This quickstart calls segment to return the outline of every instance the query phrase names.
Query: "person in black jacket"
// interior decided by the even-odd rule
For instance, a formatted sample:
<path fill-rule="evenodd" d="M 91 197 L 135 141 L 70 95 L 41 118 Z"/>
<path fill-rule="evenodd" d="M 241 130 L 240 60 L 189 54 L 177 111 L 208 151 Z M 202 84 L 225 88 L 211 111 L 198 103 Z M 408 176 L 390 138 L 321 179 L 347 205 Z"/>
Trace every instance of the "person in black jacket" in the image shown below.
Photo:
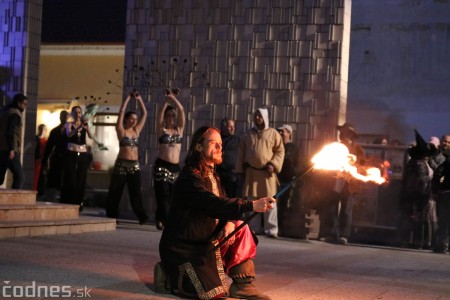
<path fill-rule="evenodd" d="M 221 122 L 221 130 L 222 146 L 223 162 L 217 166 L 217 171 L 220 176 L 222 185 L 228 197 L 237 197 L 237 184 L 238 186 L 237 176 L 234 172 L 234 170 L 239 149 L 239 144 L 240 140 L 238 136 L 235 135 L 235 121 L 228 118 L 224 118 Z"/>
<path fill-rule="evenodd" d="M 292 142 L 293 128 L 288 124 L 283 124 L 282 126 L 277 128 L 277 129 L 282 137 L 285 150 L 285 154 L 281 171 L 278 175 L 278 178 L 280 182 L 280 186 L 279 189 L 282 190 L 286 185 L 290 184 L 293 179 L 297 174 L 298 170 L 298 150 L 296 145 Z M 285 214 L 288 208 L 291 207 L 290 201 L 291 197 L 291 187 L 286 192 L 281 195 L 278 200 L 278 213 L 279 219 L 278 217 L 280 235 L 284 235 Z"/>
<path fill-rule="evenodd" d="M 163 292 L 159 287 L 167 288 L 167 292 L 176 293 L 183 296 L 202 299 L 214 299 L 229 295 L 234 298 L 255 299 L 270 299 L 257 290 L 253 284 L 255 277 L 255 271 L 253 259 L 256 255 L 256 241 L 247 224 L 240 230 L 221 247 L 213 252 L 212 249 L 221 239 L 233 231 L 243 221 L 239 221 L 245 212 L 266 212 L 274 206 L 275 199 L 271 197 L 260 198 L 253 201 L 236 198 L 226 198 L 215 169 L 222 161 L 222 141 L 218 129 L 204 126 L 198 129 L 193 136 L 183 170 L 175 183 L 174 196 L 167 223 L 163 231 L 159 246 L 161 261 L 155 267 L 155 286 L 158 292 Z M 232 278 L 233 282 L 228 291 L 225 274 Z M 166 274 L 169 280 L 160 284 L 162 272 Z"/>
<path fill-rule="evenodd" d="M 56 197 L 56 191 L 61 189 L 61 186 L 63 175 L 64 155 L 67 148 L 67 137 L 65 131 L 65 127 L 69 114 L 66 110 L 62 110 L 59 117 L 60 121 L 60 124 L 51 130 L 47 142 L 42 162 L 42 167 L 45 173 L 47 171 L 47 180 L 45 196 L 47 201 L 54 201 Z"/>
<path fill-rule="evenodd" d="M 435 170 L 432 181 L 432 189 L 434 194 L 437 194 L 436 198 L 437 206 L 438 221 L 437 240 L 438 243 L 433 252 L 446 254 L 449 252 L 450 216 L 450 150 L 447 149 L 443 154 L 445 157 L 445 161 Z M 443 136 L 443 141 L 446 145 L 450 144 L 450 134 L 448 134 Z"/>
<path fill-rule="evenodd" d="M 320 209 L 321 218 L 320 231 L 321 241 L 330 242 L 336 242 L 343 245 L 347 244 L 350 237 L 353 215 L 353 203 L 356 196 L 361 190 L 361 181 L 352 178 L 335 171 L 326 171 L 322 181 L 332 184 L 324 188 L 324 204 Z M 346 146 L 348 150 L 355 158 L 355 167 L 359 168 L 363 168 L 366 160 L 365 154 L 362 146 L 356 143 L 358 135 L 353 125 L 347 122 L 342 125 L 338 125 L 339 137 L 340 143 Z"/>
<path fill-rule="evenodd" d="M 16 94 L 13 98 L 12 103 L 6 106 L 0 115 L 0 185 L 2 185 L 4 181 L 7 169 L 9 169 L 13 175 L 12 189 L 21 189 L 24 179 L 24 175 L 20 159 L 20 154 L 22 146 L 22 128 L 23 124 L 22 115 L 28 104 L 28 98 L 22 94 Z"/>
<path fill-rule="evenodd" d="M 417 131 L 415 131 L 416 138 L 416 142 L 408 148 L 408 153 L 410 158 L 406 165 L 402 181 L 402 186 L 399 205 L 400 209 L 400 215 L 398 229 L 400 246 L 404 247 L 421 248 L 428 248 L 432 245 L 425 243 L 425 232 L 427 220 L 426 212 L 429 201 L 432 197 L 432 170 L 428 163 L 430 157 L 436 153 L 437 149 L 434 144 L 427 143 Z"/>

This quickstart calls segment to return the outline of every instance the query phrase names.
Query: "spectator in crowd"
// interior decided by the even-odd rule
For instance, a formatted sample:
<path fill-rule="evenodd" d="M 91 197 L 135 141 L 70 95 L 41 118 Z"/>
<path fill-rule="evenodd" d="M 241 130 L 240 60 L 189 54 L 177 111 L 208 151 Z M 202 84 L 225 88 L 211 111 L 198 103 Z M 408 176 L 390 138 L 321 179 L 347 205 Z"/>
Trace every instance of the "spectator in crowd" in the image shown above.
<path fill-rule="evenodd" d="M 433 171 L 428 164 L 429 157 L 435 154 L 437 149 L 433 144 L 427 143 L 417 131 L 415 131 L 416 141 L 408 150 L 410 158 L 406 165 L 402 181 L 402 187 L 400 197 L 400 209 L 401 215 L 399 219 L 399 241 L 401 246 L 405 247 L 420 248 L 431 248 L 432 230 L 426 236 L 425 231 L 430 223 L 435 222 L 434 217 L 427 215 L 430 208 L 430 202 L 432 198 L 431 181 L 433 175 Z"/>
<path fill-rule="evenodd" d="M 432 195 L 425 209 L 426 209 L 424 215 L 427 222 L 425 225 L 425 248 L 430 248 L 434 249 L 437 245 L 438 225 L 437 201 L 438 196 L 436 193 L 432 193 Z M 432 176 L 434 172 L 445 160 L 445 154 L 449 150 L 450 146 L 450 135 L 445 135 L 440 139 L 435 136 L 431 137 L 429 143 L 434 145 L 436 148 L 436 154 L 430 156 L 428 160 L 428 164 L 432 170 Z"/>
<path fill-rule="evenodd" d="M 83 208 L 83 203 L 87 174 L 89 163 L 89 158 L 88 149 L 86 143 L 86 136 L 93 138 L 88 123 L 83 116 L 81 106 L 74 106 L 71 111 L 72 121 L 66 123 L 65 128 L 68 141 L 64 159 L 64 165 L 63 180 L 60 199 L 62 203 L 75 204 L 80 206 L 80 212 Z"/>
<path fill-rule="evenodd" d="M 65 127 L 69 114 L 67 111 L 63 110 L 59 114 L 60 124 L 51 130 L 47 141 L 44 154 L 42 160 L 42 167 L 45 173 L 47 171 L 47 180 L 45 196 L 47 201 L 56 201 L 56 191 L 60 191 L 63 176 L 64 156 L 67 149 L 67 137 L 65 131 Z"/>
<path fill-rule="evenodd" d="M 256 275 L 253 260 L 256 255 L 256 245 L 255 238 L 246 225 L 218 249 L 212 252 L 213 247 L 243 222 L 239 221 L 245 212 L 268 212 L 274 205 L 274 199 L 270 197 L 264 197 L 253 201 L 236 198 L 227 198 L 214 167 L 222 162 L 222 142 L 218 129 L 204 126 L 198 129 L 194 134 L 189 148 L 184 167 L 175 185 L 173 202 L 171 207 L 170 214 L 161 237 L 159 248 L 162 261 L 155 266 L 155 286 L 158 292 L 164 292 L 175 293 L 183 297 L 202 299 L 217 299 L 228 296 L 233 298 L 248 299 L 270 299 L 257 290 L 253 283 Z M 233 281 L 229 290 L 225 274 L 231 277 Z"/>
<path fill-rule="evenodd" d="M 296 145 L 292 142 L 293 128 L 288 124 L 284 124 L 277 128 L 282 138 L 285 150 L 285 154 L 283 163 L 282 168 L 278 176 L 280 184 L 280 190 L 289 184 L 297 174 L 298 170 L 298 150 Z M 287 209 L 291 206 L 289 202 L 291 198 L 290 193 L 291 189 L 289 189 L 281 195 L 278 199 L 277 203 L 278 213 L 278 219 L 280 235 L 283 235 L 284 221 L 284 215 Z"/>
<path fill-rule="evenodd" d="M 38 191 L 38 196 L 43 196 L 45 189 L 45 176 L 42 172 L 42 161 L 44 154 L 47 141 L 47 128 L 45 124 L 40 124 L 38 127 L 38 132 L 35 139 L 36 143 L 35 148 L 35 162 L 34 173 L 33 190 Z"/>
<path fill-rule="evenodd" d="M 374 139 L 373 144 L 386 145 L 390 144 L 388 142 L 388 141 L 387 137 L 383 136 L 378 136 L 378 137 Z"/>
<path fill-rule="evenodd" d="M 155 217 L 157 230 L 162 230 L 166 222 L 173 192 L 173 185 L 179 174 L 180 168 L 179 164 L 181 148 L 185 123 L 185 115 L 183 106 L 176 97 L 179 92 L 178 88 L 166 91 L 166 98 L 158 113 L 157 126 L 157 131 L 159 135 L 159 150 L 157 158 L 155 162 L 154 171 L 154 187 L 156 202 L 156 210 Z"/>
<path fill-rule="evenodd" d="M 436 137 L 431 137 L 430 139 L 430 143 L 432 143 L 438 148 L 438 152 L 434 155 L 430 157 L 429 162 L 430 167 L 434 170 L 436 170 L 439 165 L 443 163 L 448 155 L 447 153 L 450 149 L 450 135 L 443 135 L 440 140 Z"/>
<path fill-rule="evenodd" d="M 394 146 L 401 146 L 405 145 L 401 140 L 397 139 L 394 139 L 390 141 L 389 145 Z"/>
<path fill-rule="evenodd" d="M 139 140 L 139 136 L 145 124 L 147 116 L 147 111 L 141 95 L 134 90 L 123 102 L 119 110 L 119 115 L 116 125 L 116 131 L 119 144 L 119 152 L 113 168 L 106 205 L 106 212 L 108 217 L 116 219 L 119 215 L 119 204 L 126 184 L 132 209 L 138 218 L 140 224 L 144 224 L 148 220 L 148 216 L 143 206 L 141 186 L 141 175 L 138 152 Z M 135 111 L 129 111 L 125 113 L 128 103 L 132 97 L 137 100 L 141 113 L 139 117 Z"/>
<path fill-rule="evenodd" d="M 237 177 L 234 170 L 239 149 L 239 143 L 240 139 L 235 133 L 235 121 L 228 118 L 224 118 L 221 122 L 221 136 L 223 145 L 222 150 L 223 160 L 221 164 L 217 166 L 217 171 L 220 177 L 221 181 L 221 185 L 223 186 L 228 197 L 232 198 L 237 196 Z"/>
<path fill-rule="evenodd" d="M 438 166 L 434 173 L 432 182 L 433 192 L 436 196 L 438 220 L 437 240 L 437 244 L 433 252 L 447 254 L 449 251 L 450 218 L 450 141 L 450 134 L 445 134 L 441 140 L 441 153 L 445 156 L 445 161 Z"/>
<path fill-rule="evenodd" d="M 281 137 L 277 130 L 269 127 L 269 116 L 267 108 L 259 108 L 254 113 L 253 117 L 255 126 L 248 131 L 240 140 L 240 148 L 235 169 L 236 173 L 245 176 L 242 195 L 251 199 L 256 199 L 265 196 L 271 196 L 276 195 L 279 183 L 277 175 L 281 170 L 285 154 L 283 142 Z M 277 207 L 275 207 L 267 213 L 263 214 L 263 219 L 260 214 L 250 221 L 250 228 L 258 234 L 264 234 L 270 237 L 278 237 L 278 226 Z"/>
<path fill-rule="evenodd" d="M 14 96 L 12 102 L 4 108 L 0 115 L 0 186 L 4 183 L 6 172 L 8 168 L 13 175 L 12 189 L 21 189 L 24 179 L 24 175 L 20 158 L 20 154 L 22 146 L 22 141 L 23 121 L 22 116 L 28 104 L 28 98 L 24 95 L 19 93 Z"/>
<path fill-rule="evenodd" d="M 320 235 L 320 241 L 331 242 L 336 242 L 340 244 L 346 245 L 350 236 L 351 230 L 353 211 L 353 202 L 356 194 L 360 193 L 361 185 L 359 181 L 347 176 L 331 176 L 327 175 L 333 182 L 331 191 L 329 188 L 326 192 L 325 205 L 321 207 L 320 219 L 321 217 Z M 354 141 L 359 137 L 354 127 L 351 123 L 344 123 L 343 125 L 337 126 L 340 142 L 346 146 L 351 154 L 356 157 L 356 167 L 361 166 L 365 164 L 365 153 L 361 146 Z"/>

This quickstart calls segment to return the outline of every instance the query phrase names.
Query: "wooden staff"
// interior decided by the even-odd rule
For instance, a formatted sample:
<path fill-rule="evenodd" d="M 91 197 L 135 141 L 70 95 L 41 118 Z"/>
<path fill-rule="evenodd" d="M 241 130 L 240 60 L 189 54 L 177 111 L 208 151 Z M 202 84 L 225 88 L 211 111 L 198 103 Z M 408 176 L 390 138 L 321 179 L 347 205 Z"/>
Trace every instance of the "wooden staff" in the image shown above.
<path fill-rule="evenodd" d="M 243 227 L 249 223 L 258 213 L 259 212 L 254 212 L 246 219 L 228 235 L 221 240 L 218 244 L 213 247 L 210 251 L 213 252 L 220 248 L 222 246 L 233 236 Z M 312 166 L 300 176 L 295 176 L 291 182 L 290 182 L 273 196 L 273 198 L 277 199 L 278 198 L 290 188 L 296 181 L 304 176 L 310 171 L 312 170 L 314 166 Z"/>

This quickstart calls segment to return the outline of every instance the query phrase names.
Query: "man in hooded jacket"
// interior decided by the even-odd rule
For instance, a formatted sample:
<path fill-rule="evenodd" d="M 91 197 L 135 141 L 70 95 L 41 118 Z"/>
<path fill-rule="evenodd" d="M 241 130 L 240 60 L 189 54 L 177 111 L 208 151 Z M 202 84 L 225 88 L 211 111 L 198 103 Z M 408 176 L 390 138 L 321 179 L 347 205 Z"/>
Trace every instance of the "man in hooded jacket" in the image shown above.
<path fill-rule="evenodd" d="M 269 117 L 267 108 L 258 108 L 253 115 L 255 126 L 245 133 L 240 142 L 240 147 L 235 169 L 236 173 L 245 176 L 244 181 L 242 195 L 250 199 L 256 199 L 262 197 L 271 196 L 276 195 L 279 183 L 277 175 L 281 170 L 283 163 L 285 152 L 282 138 L 276 129 L 269 127 Z M 260 214 L 249 223 L 252 230 L 257 234 L 265 234 L 270 237 L 278 237 L 278 224 L 277 207 L 275 206 L 272 210 L 264 214 L 262 219 Z"/>

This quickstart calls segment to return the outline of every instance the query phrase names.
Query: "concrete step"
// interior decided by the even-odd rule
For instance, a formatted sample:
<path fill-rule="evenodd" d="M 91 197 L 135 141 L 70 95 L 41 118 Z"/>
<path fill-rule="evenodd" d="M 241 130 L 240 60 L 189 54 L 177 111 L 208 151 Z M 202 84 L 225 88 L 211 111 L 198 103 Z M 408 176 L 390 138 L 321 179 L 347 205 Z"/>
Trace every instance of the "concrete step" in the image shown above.
<path fill-rule="evenodd" d="M 37 193 L 36 191 L 26 190 L 1 189 L 0 190 L 0 205 L 18 205 L 22 204 L 25 205 L 32 205 L 36 203 L 36 197 Z"/>
<path fill-rule="evenodd" d="M 78 218 L 79 214 L 79 206 L 77 205 L 64 204 L 49 202 L 37 202 L 33 205 L 24 204 L 16 205 L 0 205 L 0 222 L 9 221 L 31 221 L 54 220 L 74 219 Z"/>
<path fill-rule="evenodd" d="M 55 220 L 25 221 L 0 221 L 0 239 L 5 238 L 25 237 L 49 235 L 74 234 L 90 232 L 95 232 L 112 231 L 116 229 L 116 219 L 80 216 L 81 217 L 75 219 Z"/>
<path fill-rule="evenodd" d="M 8 238 L 34 236 L 68 234 L 74 234 L 88 232 L 111 231 L 116 229 L 116 220 L 114 219 L 85 216 L 79 216 L 79 206 L 67 204 L 48 202 L 42 202 L 36 201 L 37 192 L 35 191 L 0 189 L 0 238 Z"/>

